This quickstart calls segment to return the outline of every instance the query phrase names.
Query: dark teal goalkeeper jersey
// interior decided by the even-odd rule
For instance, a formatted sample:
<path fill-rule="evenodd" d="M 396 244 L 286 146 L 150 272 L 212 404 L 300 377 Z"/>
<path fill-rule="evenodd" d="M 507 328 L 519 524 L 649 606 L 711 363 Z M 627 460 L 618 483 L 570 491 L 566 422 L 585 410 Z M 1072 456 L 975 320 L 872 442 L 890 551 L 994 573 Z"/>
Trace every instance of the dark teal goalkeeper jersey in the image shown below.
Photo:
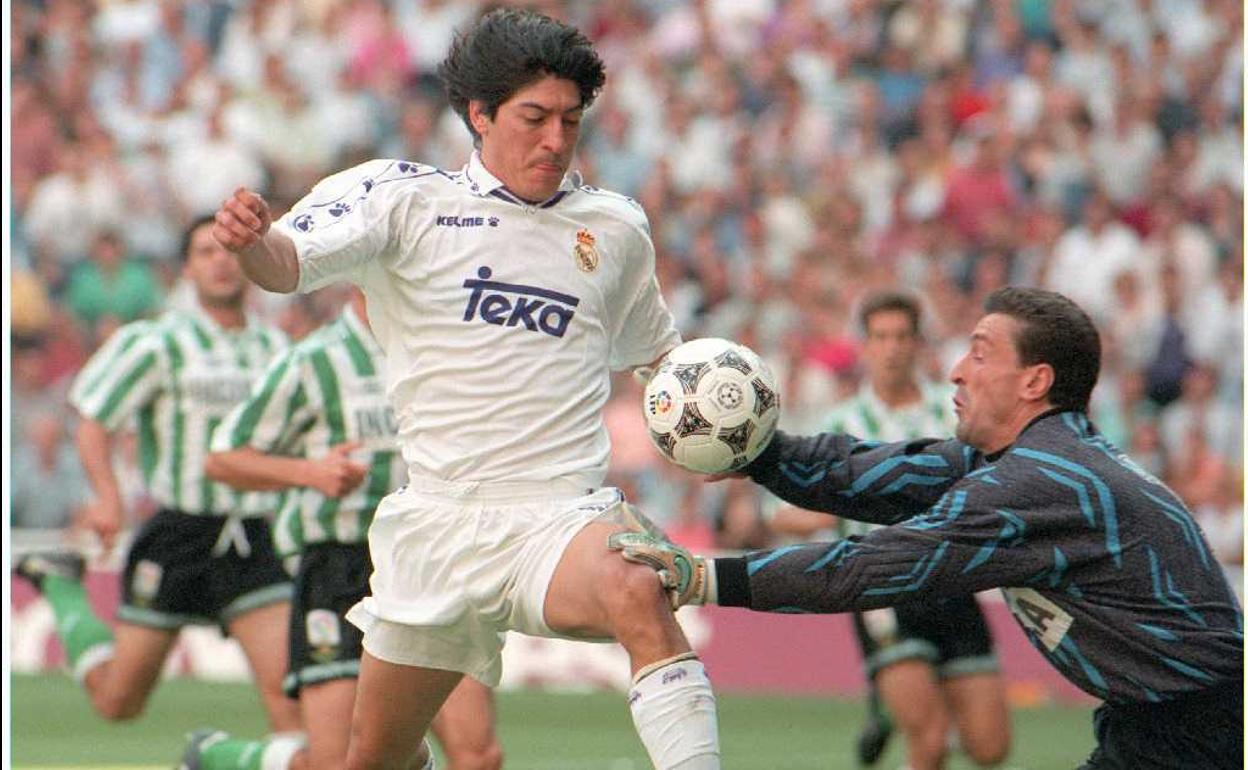
<path fill-rule="evenodd" d="M 780 434 L 746 472 L 776 495 L 800 507 L 891 526 L 841 541 L 785 547 L 716 562 L 720 604 L 777 612 L 842 612 L 959 595 L 1000 587 L 1031 642 L 1066 677 L 1087 692 L 1111 702 L 1159 702 L 1243 680 L 1243 613 L 1200 529 L 1176 495 L 1105 440 L 1081 412 L 1050 412 L 1034 420 L 1009 448 L 988 457 L 955 440 L 933 440 L 883 444 L 832 433 L 803 438 Z"/>

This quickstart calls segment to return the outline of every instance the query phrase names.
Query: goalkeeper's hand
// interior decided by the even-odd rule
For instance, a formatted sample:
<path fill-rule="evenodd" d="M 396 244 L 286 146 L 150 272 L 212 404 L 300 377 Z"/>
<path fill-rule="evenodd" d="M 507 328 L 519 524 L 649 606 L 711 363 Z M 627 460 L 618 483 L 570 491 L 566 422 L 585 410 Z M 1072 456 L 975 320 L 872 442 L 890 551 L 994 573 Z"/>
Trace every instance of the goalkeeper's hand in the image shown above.
<path fill-rule="evenodd" d="M 706 600 L 706 562 L 702 557 L 696 556 L 686 549 L 660 536 L 645 532 L 627 531 L 611 534 L 608 539 L 608 548 L 618 550 L 626 560 L 648 566 L 655 570 L 670 600 L 674 610 L 687 604 L 704 604 Z"/>

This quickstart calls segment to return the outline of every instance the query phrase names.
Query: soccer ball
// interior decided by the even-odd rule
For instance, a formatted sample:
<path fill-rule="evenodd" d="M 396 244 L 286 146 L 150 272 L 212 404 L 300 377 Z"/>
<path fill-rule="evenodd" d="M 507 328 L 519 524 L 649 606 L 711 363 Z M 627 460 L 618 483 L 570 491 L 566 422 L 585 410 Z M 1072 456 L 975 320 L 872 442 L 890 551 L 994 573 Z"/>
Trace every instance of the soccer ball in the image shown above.
<path fill-rule="evenodd" d="M 721 473 L 739 469 L 757 457 L 772 439 L 779 415 L 779 398 L 775 378 L 759 357 L 749 348 L 725 339 L 706 338 L 689 341 L 673 349 L 660 363 L 644 391 L 643 408 L 650 438 L 663 455 L 685 469 L 700 473 Z"/>

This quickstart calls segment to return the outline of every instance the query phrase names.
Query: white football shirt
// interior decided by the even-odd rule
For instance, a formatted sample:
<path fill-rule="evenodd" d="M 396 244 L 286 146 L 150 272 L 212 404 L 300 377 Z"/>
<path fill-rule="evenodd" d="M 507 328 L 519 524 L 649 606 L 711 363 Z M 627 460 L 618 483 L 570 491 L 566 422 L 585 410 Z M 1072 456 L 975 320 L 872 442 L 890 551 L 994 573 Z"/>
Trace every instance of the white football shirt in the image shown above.
<path fill-rule="evenodd" d="M 521 201 L 485 169 L 475 152 L 465 169 L 454 173 L 407 161 L 373 160 L 324 179 L 274 226 L 294 240 L 300 264 L 299 291 L 309 291 L 342 279 L 358 284 L 366 293 L 370 325 L 387 358 L 387 391 L 398 417 L 400 445 L 412 476 L 452 481 L 568 481 L 589 488 L 603 483 L 610 446 L 601 413 L 609 394 L 609 372 L 647 364 L 681 342 L 654 275 L 654 251 L 644 211 L 629 198 L 581 184 L 577 173 L 566 177 L 555 195 L 538 205 Z"/>

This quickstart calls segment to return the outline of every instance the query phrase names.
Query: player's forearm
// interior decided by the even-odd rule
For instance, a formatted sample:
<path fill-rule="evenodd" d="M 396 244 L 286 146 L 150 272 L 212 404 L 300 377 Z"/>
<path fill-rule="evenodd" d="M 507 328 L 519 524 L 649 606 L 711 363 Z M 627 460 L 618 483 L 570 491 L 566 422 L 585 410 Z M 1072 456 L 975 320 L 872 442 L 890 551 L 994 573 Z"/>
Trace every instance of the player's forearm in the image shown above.
<path fill-rule="evenodd" d="M 300 270 L 295 245 L 289 237 L 271 228 L 256 244 L 238 252 L 238 260 L 248 278 L 264 289 L 278 293 L 291 293 L 297 288 Z"/>
<path fill-rule="evenodd" d="M 82 465 L 90 485 L 97 498 L 116 502 L 120 500 L 120 488 L 112 464 L 112 436 L 101 423 L 84 416 L 79 422 L 76 432 L 76 442 Z"/>
<path fill-rule="evenodd" d="M 900 538 L 874 538 L 874 533 L 860 540 L 852 539 L 803 545 L 751 553 L 743 557 L 714 559 L 708 568 L 715 570 L 716 602 L 723 606 L 741 606 L 760 611 L 827 613 L 868 610 L 913 601 L 963 595 L 1021 580 L 1021 574 L 1002 574 L 1001 567 L 1008 559 L 987 569 L 962 572 L 972 556 L 950 542 L 913 535 Z"/>
<path fill-rule="evenodd" d="M 717 603 L 722 606 L 738 606 L 760 611 L 816 613 L 836 613 L 881 606 L 866 601 L 865 589 L 872 587 L 863 574 L 862 562 L 844 559 L 860 550 L 853 541 L 844 540 L 787 547 L 748 554 L 743 557 L 716 558 L 707 567 L 715 571 Z"/>
<path fill-rule="evenodd" d="M 861 441 L 850 435 L 827 433 L 804 437 L 778 432 L 768 448 L 744 470 L 751 478 L 782 499 L 798 507 L 871 523 L 889 524 L 905 520 L 924 511 L 967 471 L 956 442 L 925 441 L 888 444 Z"/>
<path fill-rule="evenodd" d="M 205 464 L 205 473 L 210 479 L 227 484 L 241 490 L 254 491 L 274 491 L 307 485 L 310 474 L 307 459 L 267 455 L 252 448 L 241 448 L 233 450 L 208 454 Z"/>

